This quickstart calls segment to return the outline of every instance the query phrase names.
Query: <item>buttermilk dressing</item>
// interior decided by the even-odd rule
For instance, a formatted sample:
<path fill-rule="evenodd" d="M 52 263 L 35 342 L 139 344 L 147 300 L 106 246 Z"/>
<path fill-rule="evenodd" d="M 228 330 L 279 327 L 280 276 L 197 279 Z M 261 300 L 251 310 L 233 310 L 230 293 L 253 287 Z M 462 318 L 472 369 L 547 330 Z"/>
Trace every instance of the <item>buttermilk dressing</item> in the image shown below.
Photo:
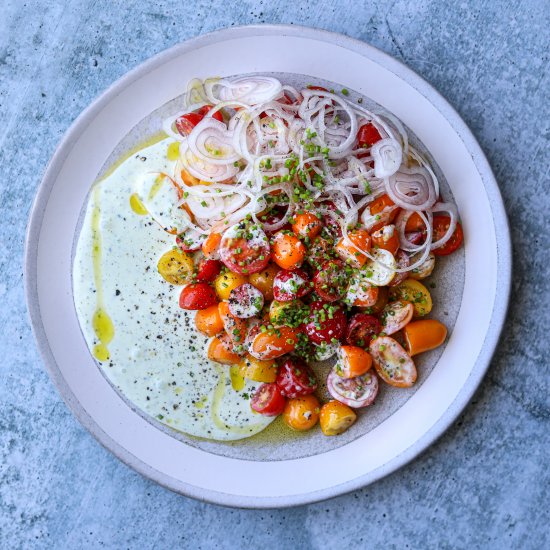
<path fill-rule="evenodd" d="M 274 419 L 252 412 L 249 398 L 260 384 L 242 378 L 235 367 L 227 367 L 208 360 L 205 353 L 207 339 L 195 330 L 194 312 L 182 310 L 177 304 L 181 287 L 170 285 L 157 273 L 157 262 L 161 255 L 175 245 L 174 236 L 164 231 L 150 216 L 141 198 L 147 181 L 152 184 L 148 191 L 157 192 L 156 208 L 163 212 L 162 200 L 172 201 L 173 197 L 164 180 L 151 177 L 151 173 L 173 173 L 176 155 L 171 140 L 165 139 L 132 155 L 104 178 L 96 183 L 91 191 L 75 253 L 73 272 L 74 301 L 83 334 L 92 354 L 109 380 L 130 401 L 153 418 L 175 429 L 194 436 L 219 440 L 233 440 L 252 436 L 265 428 Z M 174 213 L 167 211 L 170 225 Z"/>

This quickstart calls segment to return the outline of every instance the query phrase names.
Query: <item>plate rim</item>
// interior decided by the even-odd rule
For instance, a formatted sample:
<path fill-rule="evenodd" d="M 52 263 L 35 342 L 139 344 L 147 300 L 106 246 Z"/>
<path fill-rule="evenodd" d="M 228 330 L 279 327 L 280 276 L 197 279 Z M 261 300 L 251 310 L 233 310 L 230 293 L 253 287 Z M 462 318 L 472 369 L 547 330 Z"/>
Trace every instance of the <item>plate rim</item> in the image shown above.
<path fill-rule="evenodd" d="M 370 44 L 343 34 L 316 28 L 296 25 L 264 24 L 224 28 L 188 39 L 172 46 L 147 59 L 123 75 L 98 95 L 71 124 L 62 137 L 45 169 L 31 206 L 25 239 L 24 266 L 24 280 L 27 308 L 36 345 L 48 373 L 69 409 L 98 442 L 124 463 L 144 476 L 173 491 L 205 502 L 243 508 L 273 508 L 295 506 L 321 501 L 359 489 L 384 477 L 404 466 L 431 446 L 452 424 L 470 401 L 487 371 L 504 326 L 510 297 L 512 276 L 512 251 L 509 223 L 499 187 L 486 157 L 472 132 L 454 108 L 432 85 L 400 61 Z M 70 151 L 72 142 L 80 136 L 87 124 L 120 89 L 125 88 L 150 70 L 182 54 L 207 45 L 232 39 L 265 35 L 296 36 L 320 40 L 361 54 L 386 68 L 413 87 L 441 112 L 458 135 L 471 155 L 491 203 L 497 248 L 496 293 L 502 298 L 494 304 L 489 327 L 475 365 L 453 402 L 431 428 L 411 446 L 377 469 L 342 484 L 303 494 L 280 497 L 251 497 L 236 495 L 195 487 L 156 470 L 135 456 L 107 434 L 83 408 L 70 389 L 56 363 L 45 333 L 38 300 L 37 277 L 37 256 L 38 244 L 45 208 L 58 173 Z"/>

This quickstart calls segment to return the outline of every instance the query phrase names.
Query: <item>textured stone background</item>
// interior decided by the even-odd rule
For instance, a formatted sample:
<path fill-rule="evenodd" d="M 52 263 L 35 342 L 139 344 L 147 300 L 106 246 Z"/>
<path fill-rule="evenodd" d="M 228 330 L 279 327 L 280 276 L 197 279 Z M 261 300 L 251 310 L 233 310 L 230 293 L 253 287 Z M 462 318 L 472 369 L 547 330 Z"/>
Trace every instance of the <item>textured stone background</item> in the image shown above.
<path fill-rule="evenodd" d="M 187 1 L 47 1 L 0 0 L 0 369 L 0 548 L 229 548 L 273 546 L 279 548 L 548 548 L 550 476 L 548 466 L 550 401 L 549 392 L 548 234 L 549 100 L 548 55 L 550 8 L 548 0 L 451 2 L 413 0 L 381 2 L 318 0 L 311 3 L 279 0 L 225 2 Z M 63 132 L 82 109 L 109 84 L 148 57 L 184 39 L 225 26 L 263 22 L 314 25 L 363 39 L 404 61 L 442 92 L 470 125 L 487 154 L 501 186 L 512 225 L 515 267 L 509 320 L 487 378 L 466 411 L 444 437 L 412 464 L 364 490 L 326 502 L 289 510 L 247 511 L 226 509 L 179 497 L 137 475 L 104 450 L 73 418 L 48 379 L 35 350 L 25 310 L 21 262 L 26 221 L 31 201 L 45 166 Z"/>

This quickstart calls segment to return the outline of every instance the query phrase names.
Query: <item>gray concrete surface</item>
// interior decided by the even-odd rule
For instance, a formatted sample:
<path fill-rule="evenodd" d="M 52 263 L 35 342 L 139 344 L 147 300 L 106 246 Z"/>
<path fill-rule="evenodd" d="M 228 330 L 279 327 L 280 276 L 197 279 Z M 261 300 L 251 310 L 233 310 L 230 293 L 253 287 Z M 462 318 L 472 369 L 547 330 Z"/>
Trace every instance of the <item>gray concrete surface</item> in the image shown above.
<path fill-rule="evenodd" d="M 538 0 L 457 2 L 398 0 L 391 3 L 325 0 L 307 3 L 276 0 L 257 2 L 51 0 L 0 0 L 0 548 L 283 548 L 548 548 L 550 475 L 548 468 L 550 402 L 549 391 L 549 315 L 548 284 L 550 253 L 548 233 L 549 101 L 548 55 L 550 4 Z M 134 473 L 98 445 L 68 412 L 39 361 L 27 320 L 22 287 L 22 249 L 29 206 L 45 166 L 63 132 L 84 107 L 111 82 L 154 53 L 194 35 L 226 26 L 261 22 L 315 25 L 363 39 L 403 60 L 447 96 L 473 130 L 487 154 L 501 186 L 512 225 L 515 261 L 513 294 L 508 322 L 487 378 L 462 417 L 429 451 L 400 471 L 364 490 L 327 502 L 289 510 L 265 511 L 230 510 L 197 502 L 175 495 Z"/>

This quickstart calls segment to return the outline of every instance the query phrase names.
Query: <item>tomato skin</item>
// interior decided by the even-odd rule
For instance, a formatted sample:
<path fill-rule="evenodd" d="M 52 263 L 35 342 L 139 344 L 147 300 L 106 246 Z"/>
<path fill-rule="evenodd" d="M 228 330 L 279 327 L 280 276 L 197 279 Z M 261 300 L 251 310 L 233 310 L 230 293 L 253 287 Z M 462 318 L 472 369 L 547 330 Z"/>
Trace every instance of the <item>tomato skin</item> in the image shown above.
<path fill-rule="evenodd" d="M 200 260 L 197 267 L 196 280 L 198 282 L 206 283 L 214 281 L 216 277 L 217 277 L 221 270 L 221 262 L 217 260 L 209 259 L 205 258 Z"/>
<path fill-rule="evenodd" d="M 213 288 L 206 283 L 194 283 L 185 287 L 181 292 L 179 299 L 179 304 L 180 308 L 188 310 L 200 310 L 205 309 L 214 305 L 218 302 L 216 294 Z"/>
<path fill-rule="evenodd" d="M 196 111 L 185 114 L 178 118 L 175 123 L 176 128 L 182 136 L 186 136 L 190 134 L 194 127 L 202 121 L 206 115 L 214 106 L 206 105 Z M 223 117 L 220 111 L 218 111 L 211 117 L 223 123 Z"/>
<path fill-rule="evenodd" d="M 276 383 L 264 383 L 257 389 L 252 398 L 251 403 L 251 408 L 255 411 L 265 416 L 277 416 L 282 413 L 285 407 L 286 400 Z"/>
<path fill-rule="evenodd" d="M 286 326 L 279 327 L 262 332 L 258 324 L 250 330 L 247 338 L 247 342 L 249 347 L 249 353 L 254 357 L 261 360 L 270 360 L 281 356 L 294 350 L 298 340 L 297 334 L 296 330 Z"/>
<path fill-rule="evenodd" d="M 272 241 L 273 259 L 276 264 L 283 269 L 290 270 L 294 270 L 301 267 L 302 264 L 306 255 L 306 250 L 304 244 L 293 234 L 286 234 L 281 231 L 274 234 Z"/>
<path fill-rule="evenodd" d="M 456 228 L 449 240 L 444 245 L 432 250 L 433 254 L 438 256 L 449 255 L 459 248 L 463 241 L 463 231 L 460 222 L 457 222 Z M 433 240 L 434 242 L 442 238 L 445 234 L 450 224 L 450 216 L 436 214 L 433 218 Z"/>
<path fill-rule="evenodd" d="M 330 260 L 323 263 L 320 269 L 316 273 L 313 279 L 315 291 L 321 299 L 327 302 L 333 302 L 342 298 L 346 292 L 347 288 L 348 277 L 346 274 L 344 263 L 339 260 Z"/>
<path fill-rule="evenodd" d="M 323 224 L 319 217 L 309 211 L 302 214 L 296 214 L 294 217 L 294 222 L 292 225 L 293 232 L 298 236 L 303 238 L 308 237 L 311 239 L 317 237 L 323 228 Z"/>
<path fill-rule="evenodd" d="M 307 89 L 312 90 L 328 92 L 329 91 L 325 88 L 320 86 L 313 85 L 309 85 L 308 84 Z"/>
<path fill-rule="evenodd" d="M 311 321 L 302 327 L 308 336 L 310 341 L 318 345 L 324 342 L 330 343 L 332 339 L 340 340 L 345 333 L 347 322 L 346 316 L 341 306 L 330 304 L 326 302 L 319 301 L 313 302 L 310 306 L 310 315 Z M 328 311 L 332 311 L 331 315 Z"/>
<path fill-rule="evenodd" d="M 350 318 L 346 333 L 346 342 L 350 345 L 364 348 L 368 348 L 372 339 L 381 332 L 382 328 L 379 320 L 374 316 L 362 313 L 357 313 Z"/>
<path fill-rule="evenodd" d="M 320 411 L 320 424 L 323 434 L 327 436 L 333 436 L 338 435 L 346 431 L 355 421 L 357 417 L 356 413 L 348 406 L 336 400 L 333 400 L 323 405 Z"/>
<path fill-rule="evenodd" d="M 344 345 L 340 347 L 338 354 L 339 358 L 334 367 L 335 372 L 342 378 L 348 379 L 364 375 L 372 366 L 372 359 L 368 352 L 361 347 L 355 346 Z"/>
<path fill-rule="evenodd" d="M 317 387 L 317 382 L 314 373 L 304 361 L 298 358 L 288 358 L 280 367 L 276 382 L 284 396 L 290 398 L 295 398 L 301 396 L 308 395 L 314 392 Z"/>
<path fill-rule="evenodd" d="M 357 135 L 357 139 L 359 147 L 364 148 L 370 147 L 374 144 L 382 139 L 382 137 L 376 127 L 371 123 L 367 123 L 359 128 Z"/>
<path fill-rule="evenodd" d="M 319 421 L 320 404 L 317 398 L 313 395 L 309 394 L 304 396 L 289 399 L 286 404 L 283 413 L 283 420 L 291 429 L 299 431 L 305 431 L 311 429 Z"/>
<path fill-rule="evenodd" d="M 252 226 L 244 221 L 230 228 L 225 232 L 221 240 L 219 250 L 221 261 L 225 264 L 227 268 L 236 273 L 243 274 L 250 274 L 257 273 L 266 268 L 269 263 L 271 254 L 269 242 L 266 233 L 258 226 Z"/>
<path fill-rule="evenodd" d="M 387 225 L 376 231 L 372 233 L 372 244 L 377 247 L 386 250 L 390 252 L 395 256 L 399 248 L 399 240 L 398 235 L 396 229 L 394 225 Z"/>
<path fill-rule="evenodd" d="M 309 280 L 309 276 L 302 269 L 296 269 L 292 271 L 280 270 L 275 276 L 273 284 L 273 295 L 275 300 L 281 302 L 287 302 L 303 297 L 312 291 L 312 287 Z"/>

